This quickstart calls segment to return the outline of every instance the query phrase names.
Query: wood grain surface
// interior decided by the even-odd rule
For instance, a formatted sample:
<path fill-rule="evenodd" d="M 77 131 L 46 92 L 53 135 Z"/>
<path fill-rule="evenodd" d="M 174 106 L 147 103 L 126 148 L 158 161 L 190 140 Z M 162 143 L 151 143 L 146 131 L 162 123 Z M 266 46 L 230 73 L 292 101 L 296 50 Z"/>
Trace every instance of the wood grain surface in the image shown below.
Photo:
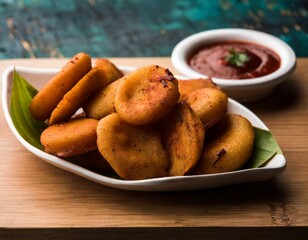
<path fill-rule="evenodd" d="M 25 237 L 32 239 L 70 239 L 94 239 L 99 236 L 109 239 L 159 239 L 163 238 L 190 239 L 194 238 L 205 239 L 244 239 L 307 239 L 308 235 L 308 85 L 308 58 L 300 58 L 298 62 L 296 71 L 290 79 L 279 86 L 271 96 L 265 99 L 245 105 L 257 114 L 271 130 L 282 149 L 287 160 L 287 169 L 272 180 L 261 182 L 243 184 L 215 189 L 183 192 L 139 192 L 118 190 L 102 186 L 48 164 L 31 154 L 18 142 L 9 129 L 1 108 L 0 115 L 0 150 L 1 154 L 0 173 L 0 239 L 21 239 Z M 66 59 L 14 59 L 0 61 L 0 74 L 9 65 L 59 68 L 65 63 Z M 139 66 L 153 63 L 168 67 L 175 73 L 169 58 L 110 58 L 117 64 L 131 66 Z"/>

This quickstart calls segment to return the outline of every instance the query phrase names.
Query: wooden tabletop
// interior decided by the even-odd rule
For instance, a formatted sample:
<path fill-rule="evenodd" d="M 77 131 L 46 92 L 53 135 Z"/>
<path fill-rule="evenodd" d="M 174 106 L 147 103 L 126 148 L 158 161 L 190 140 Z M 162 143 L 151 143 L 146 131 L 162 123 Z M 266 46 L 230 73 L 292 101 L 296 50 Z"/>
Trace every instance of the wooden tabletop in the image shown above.
<path fill-rule="evenodd" d="M 243 184 L 215 189 L 183 192 L 139 192 L 119 190 L 100 185 L 50 165 L 31 154 L 17 141 L 9 129 L 1 108 L 0 115 L 0 150 L 1 154 L 0 175 L 0 239 L 42 239 L 42 235 L 47 239 L 94 239 L 98 236 L 102 236 L 106 239 L 160 239 L 164 238 L 193 239 L 308 239 L 308 81 L 308 58 L 298 59 L 297 69 L 291 78 L 279 86 L 271 96 L 263 100 L 245 105 L 257 114 L 271 130 L 282 149 L 287 160 L 287 169 L 282 173 L 269 181 Z M 13 59 L 0 61 L 0 74 L 9 65 L 40 67 L 61 67 L 67 59 Z M 135 66 L 150 64 L 158 64 L 169 68 L 173 73 L 177 73 L 173 68 L 169 58 L 111 58 L 113 62 L 120 65 Z"/>

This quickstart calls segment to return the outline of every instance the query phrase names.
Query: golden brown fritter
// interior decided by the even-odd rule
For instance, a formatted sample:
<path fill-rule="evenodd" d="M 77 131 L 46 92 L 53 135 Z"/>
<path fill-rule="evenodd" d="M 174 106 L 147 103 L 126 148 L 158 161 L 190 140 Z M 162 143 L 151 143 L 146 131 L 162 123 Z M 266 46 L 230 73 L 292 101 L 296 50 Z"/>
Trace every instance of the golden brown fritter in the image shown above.
<path fill-rule="evenodd" d="M 91 59 L 89 55 L 85 53 L 79 53 L 69 60 L 59 73 L 54 76 L 37 94 L 33 99 L 30 106 L 30 111 L 33 117 L 39 120 L 44 121 L 49 118 L 52 112 L 56 107 L 66 93 L 91 69 Z"/>
<path fill-rule="evenodd" d="M 44 147 L 46 152 L 60 157 L 68 157 L 80 155 L 95 149 L 97 149 L 96 140 L 97 139 L 96 130 L 98 123 L 98 121 L 94 119 L 78 118 L 79 119 L 74 119 L 66 123 L 57 124 L 47 127 L 42 133 L 40 138 L 41 142 Z"/>
<path fill-rule="evenodd" d="M 181 97 L 180 98 L 181 100 L 185 100 L 187 97 L 187 95 L 196 90 L 203 88 L 211 87 L 214 88 L 220 88 L 209 78 L 201 78 L 197 79 L 192 79 L 182 80 L 178 80 L 179 85 L 179 89 Z"/>
<path fill-rule="evenodd" d="M 250 122 L 245 118 L 239 115 L 231 114 L 227 114 L 222 121 L 217 124 L 207 132 L 205 139 L 203 152 L 198 164 L 194 170 L 194 174 L 199 174 L 216 173 L 232 171 L 240 169 L 248 160 L 252 152 L 254 141 L 254 131 Z"/>
<path fill-rule="evenodd" d="M 104 73 L 101 69 L 97 68 L 92 68 L 69 92 L 65 94 L 63 98 L 59 103 L 52 113 L 49 120 L 49 125 L 51 125 L 65 121 L 69 119 L 79 108 L 83 106 L 83 105 L 93 94 L 97 92 L 105 86 L 106 86 L 108 82 Z"/>
<path fill-rule="evenodd" d="M 194 168 L 198 161 L 201 155 L 203 147 L 204 137 L 205 131 L 202 123 L 199 118 L 191 108 L 184 102 L 180 102 L 166 119 L 162 124 L 163 132 L 163 140 L 164 146 L 167 150 L 170 159 L 170 163 L 169 176 L 182 176 L 190 172 Z"/>
<path fill-rule="evenodd" d="M 167 176 L 167 171 L 169 164 L 168 153 L 164 150 L 159 132 L 154 126 L 136 126 L 128 123 L 121 119 L 117 113 L 113 113 L 100 120 L 97 129 L 97 141 L 98 149 L 103 156 L 109 163 L 118 175 L 122 178 L 128 180 L 133 180 L 144 179 Z"/>
<path fill-rule="evenodd" d="M 156 122 L 166 116 L 178 102 L 179 97 L 178 82 L 177 80 L 168 69 L 155 65 L 142 67 L 123 77 L 123 79 L 117 89 L 115 100 L 115 106 L 116 112 L 120 115 L 123 120 L 135 125 L 144 125 Z"/>
<path fill-rule="evenodd" d="M 107 175 L 111 174 L 115 174 L 115 172 L 108 162 L 102 156 L 97 149 L 95 149 L 84 154 L 76 156 L 65 158 L 65 160 L 80 166 L 94 172 L 102 174 L 107 174 Z"/>
<path fill-rule="evenodd" d="M 191 93 L 187 95 L 186 101 L 188 104 L 194 111 L 198 116 L 202 122 L 206 130 L 211 127 L 224 117 L 227 111 L 228 98 L 226 94 L 219 89 L 215 88 L 201 88 L 203 89 L 196 90 Z"/>
<path fill-rule="evenodd" d="M 94 64 L 95 67 L 98 67 L 102 69 L 105 73 L 108 80 L 108 84 L 124 76 L 123 72 L 117 67 L 108 59 L 104 58 L 97 58 Z"/>
<path fill-rule="evenodd" d="M 99 92 L 92 97 L 84 104 L 83 108 L 87 116 L 87 117 L 92 118 L 98 119 L 98 120 L 110 114 L 115 112 L 114 103 L 115 96 L 117 88 L 120 83 L 121 79 L 118 79 L 105 87 Z"/>

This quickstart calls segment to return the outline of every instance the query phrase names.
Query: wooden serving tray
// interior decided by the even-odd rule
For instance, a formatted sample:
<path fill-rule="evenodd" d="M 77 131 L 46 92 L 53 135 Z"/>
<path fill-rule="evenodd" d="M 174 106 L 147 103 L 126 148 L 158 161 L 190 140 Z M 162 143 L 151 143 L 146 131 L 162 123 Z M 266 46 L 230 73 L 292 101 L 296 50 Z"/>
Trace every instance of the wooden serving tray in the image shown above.
<path fill-rule="evenodd" d="M 208 190 L 175 192 L 139 192 L 118 190 L 102 186 L 48 164 L 36 157 L 25 149 L 10 132 L 1 108 L 0 115 L 0 150 L 1 154 L 0 177 L 0 239 L 96 239 L 99 235 L 105 239 L 197 239 L 308 239 L 308 233 L 308 76 L 308 58 L 298 59 L 297 69 L 291 78 L 279 86 L 271 96 L 265 99 L 245 105 L 260 117 L 274 134 L 287 160 L 287 169 L 273 179 L 264 182 L 250 183 Z M 68 59 L 13 59 L 0 61 L 0 72 L 10 65 L 51 68 L 60 68 Z M 169 68 L 173 73 L 178 74 L 172 66 L 169 58 L 110 58 L 114 63 L 127 66 L 140 66 L 150 64 L 158 64 Z"/>

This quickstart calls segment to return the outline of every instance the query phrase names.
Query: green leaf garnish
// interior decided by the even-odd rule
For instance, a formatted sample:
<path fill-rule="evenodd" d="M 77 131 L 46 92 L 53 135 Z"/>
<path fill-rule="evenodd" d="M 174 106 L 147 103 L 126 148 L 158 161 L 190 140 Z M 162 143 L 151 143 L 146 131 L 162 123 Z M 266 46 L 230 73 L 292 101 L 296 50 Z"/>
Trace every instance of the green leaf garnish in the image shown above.
<path fill-rule="evenodd" d="M 247 53 L 243 52 L 238 52 L 233 48 L 231 48 L 228 55 L 225 57 L 225 61 L 229 64 L 238 67 L 243 67 L 248 60 L 249 62 L 249 57 Z"/>
<path fill-rule="evenodd" d="M 277 154 L 282 154 L 282 152 L 280 148 L 272 134 L 269 131 L 261 129 L 254 127 L 255 136 L 254 147 L 252 155 L 248 163 L 248 168 L 255 168 L 263 166 Z"/>
<path fill-rule="evenodd" d="M 19 133 L 27 142 L 36 147 L 40 149 L 44 149 L 40 142 L 40 136 L 42 131 L 46 126 L 46 124 L 33 118 L 29 110 L 29 108 L 32 98 L 36 95 L 38 91 L 31 85 L 21 76 L 14 69 L 13 78 L 13 82 L 11 100 L 11 116 L 15 127 Z"/>

